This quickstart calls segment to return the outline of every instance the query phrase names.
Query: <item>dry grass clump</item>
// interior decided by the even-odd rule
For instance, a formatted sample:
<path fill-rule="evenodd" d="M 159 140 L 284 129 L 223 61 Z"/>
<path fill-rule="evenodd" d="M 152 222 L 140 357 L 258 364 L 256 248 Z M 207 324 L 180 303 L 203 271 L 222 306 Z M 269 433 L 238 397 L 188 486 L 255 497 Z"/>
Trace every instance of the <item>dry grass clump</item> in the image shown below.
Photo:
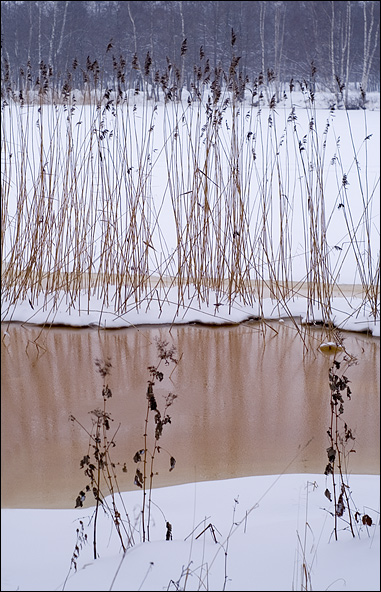
<path fill-rule="evenodd" d="M 115 529 L 124 559 L 126 551 L 135 545 L 137 535 L 142 542 L 150 541 L 150 529 L 153 522 L 151 513 L 153 502 L 153 483 L 156 472 L 156 459 L 159 454 L 167 452 L 160 442 L 165 425 L 172 423 L 168 410 L 178 396 L 170 391 L 164 398 L 164 407 L 160 410 L 160 404 L 154 393 L 154 387 L 157 382 L 162 382 L 166 373 L 163 364 L 166 368 L 171 364 L 177 365 L 178 361 L 175 357 L 176 347 L 163 340 L 157 339 L 156 344 L 158 362 L 147 367 L 149 376 L 146 397 L 147 405 L 143 438 L 143 447 L 137 451 L 131 459 L 137 467 L 135 471 L 134 484 L 142 489 L 142 505 L 139 518 L 131 519 L 120 491 L 118 474 L 120 469 L 124 473 L 128 472 L 127 462 L 115 462 L 115 451 L 120 423 L 116 429 L 111 430 L 114 420 L 108 406 L 113 394 L 108 382 L 112 366 L 111 359 L 95 360 L 95 364 L 103 382 L 101 395 L 104 404 L 90 411 L 92 425 L 89 429 L 70 413 L 69 420 L 80 427 L 88 436 L 88 446 L 86 452 L 80 461 L 79 466 L 84 475 L 85 484 L 76 497 L 75 508 L 83 508 L 85 502 L 96 503 L 87 527 L 91 526 L 94 561 L 99 557 L 98 531 L 101 514 L 111 519 L 112 524 Z M 78 559 L 83 548 L 89 541 L 83 520 L 79 520 L 79 526 L 76 530 L 77 537 L 68 572 L 62 590 L 73 570 L 77 571 Z M 166 540 L 172 540 L 172 525 L 163 514 Z M 169 473 L 175 469 L 176 459 L 169 454 Z M 149 429 L 152 424 L 153 434 L 149 435 Z M 127 452 L 123 451 L 124 459 Z"/>

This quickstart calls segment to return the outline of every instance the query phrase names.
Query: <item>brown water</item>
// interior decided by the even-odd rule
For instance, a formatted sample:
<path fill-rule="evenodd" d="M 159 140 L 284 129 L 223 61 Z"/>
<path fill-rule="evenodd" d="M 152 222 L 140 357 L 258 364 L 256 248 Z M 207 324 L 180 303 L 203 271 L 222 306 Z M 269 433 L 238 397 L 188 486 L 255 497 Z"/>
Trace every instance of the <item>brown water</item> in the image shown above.
<path fill-rule="evenodd" d="M 112 450 L 113 461 L 127 464 L 128 474 L 119 471 L 119 483 L 122 490 L 134 489 L 133 481 L 136 467 L 131 458 L 143 445 L 144 422 L 146 410 L 147 366 L 157 363 L 155 337 L 175 343 L 180 361 L 170 376 L 155 385 L 155 395 L 160 405 L 163 396 L 170 391 L 178 395 L 170 411 L 172 422 L 165 426 L 160 443 L 177 461 L 175 470 L 168 472 L 169 460 L 165 451 L 158 455 L 154 485 L 161 486 L 197 481 L 266 474 L 313 472 L 323 473 L 327 461 L 326 452 L 330 419 L 328 372 L 332 359 L 317 350 L 323 336 L 318 329 L 312 331 L 306 354 L 300 337 L 292 325 L 275 323 L 264 332 L 261 324 L 253 322 L 235 326 L 217 328 L 197 325 L 144 327 L 113 330 L 54 328 L 47 329 L 19 324 L 2 325 L 1 376 L 2 507 L 38 508 L 73 507 L 78 493 L 87 483 L 78 463 L 88 451 L 88 437 L 82 428 L 67 419 L 71 413 L 87 428 L 91 426 L 90 410 L 102 406 L 102 380 L 94 364 L 95 359 L 110 356 L 113 367 L 107 382 L 114 395 L 108 402 L 108 410 L 114 419 L 111 432 L 121 423 L 116 439 L 117 446 Z M 380 375 L 380 340 L 360 334 L 349 333 L 345 335 L 345 348 L 359 361 L 345 372 L 351 381 L 352 399 L 345 401 L 344 418 L 356 437 L 348 466 L 351 473 L 379 474 L 380 432 L 379 409 Z"/>

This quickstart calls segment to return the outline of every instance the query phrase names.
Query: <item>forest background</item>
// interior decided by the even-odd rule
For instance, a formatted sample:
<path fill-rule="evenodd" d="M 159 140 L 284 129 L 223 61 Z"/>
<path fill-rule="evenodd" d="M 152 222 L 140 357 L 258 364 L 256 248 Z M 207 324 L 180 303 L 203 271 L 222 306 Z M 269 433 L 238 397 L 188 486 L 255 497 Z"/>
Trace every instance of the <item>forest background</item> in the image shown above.
<path fill-rule="evenodd" d="M 129 88 L 142 89 L 150 82 L 150 93 L 157 93 L 165 78 L 169 79 L 173 98 L 180 98 L 183 87 L 191 92 L 220 72 L 228 71 L 231 65 L 233 44 L 239 73 L 243 85 L 262 78 L 272 81 L 278 101 L 291 79 L 311 81 L 311 70 L 314 84 L 319 84 L 319 89 L 338 93 L 338 78 L 345 89 L 344 99 L 348 108 L 359 106 L 350 104 L 349 91 L 355 88 L 364 92 L 379 91 L 380 71 L 379 22 L 380 3 L 373 1 L 202 1 L 1 1 L 2 75 L 2 96 L 11 90 L 22 91 L 47 87 L 62 90 L 82 89 L 88 82 L 90 70 L 102 78 L 103 87 L 118 88 L 120 94 Z"/>

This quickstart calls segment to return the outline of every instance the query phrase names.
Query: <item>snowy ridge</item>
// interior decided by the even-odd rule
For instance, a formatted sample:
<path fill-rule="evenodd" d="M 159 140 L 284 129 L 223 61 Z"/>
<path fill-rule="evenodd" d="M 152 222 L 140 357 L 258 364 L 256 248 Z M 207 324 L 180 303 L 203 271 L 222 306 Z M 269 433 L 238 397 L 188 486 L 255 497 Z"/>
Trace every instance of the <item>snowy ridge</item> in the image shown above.
<path fill-rule="evenodd" d="M 50 306 L 54 298 L 46 299 L 40 295 L 32 306 L 28 299 L 11 306 L 4 300 L 2 307 L 2 322 L 14 321 L 42 325 L 62 325 L 75 327 L 88 326 L 97 326 L 109 329 L 115 329 L 143 325 L 166 324 L 199 323 L 214 325 L 235 324 L 250 320 L 276 320 L 293 317 L 303 324 L 321 323 L 323 318 L 320 308 L 314 305 L 312 312 L 305 297 L 290 299 L 284 303 L 276 302 L 270 298 L 265 298 L 261 304 L 257 303 L 252 306 L 243 303 L 237 298 L 231 305 L 222 299 L 218 302 L 198 303 L 196 298 L 184 298 L 184 303 L 178 307 L 178 293 L 176 288 L 170 288 L 163 302 L 154 295 L 150 301 L 141 301 L 138 307 L 132 297 L 126 305 L 127 313 L 117 314 L 112 305 L 106 306 L 101 299 L 94 296 L 89 301 L 86 293 L 74 300 L 70 300 L 70 308 L 65 293 L 54 295 L 55 307 Z M 360 297 L 334 297 L 332 305 L 332 319 L 335 326 L 341 330 L 370 333 L 375 337 L 380 337 L 380 319 L 374 319 L 369 304 L 365 305 Z"/>

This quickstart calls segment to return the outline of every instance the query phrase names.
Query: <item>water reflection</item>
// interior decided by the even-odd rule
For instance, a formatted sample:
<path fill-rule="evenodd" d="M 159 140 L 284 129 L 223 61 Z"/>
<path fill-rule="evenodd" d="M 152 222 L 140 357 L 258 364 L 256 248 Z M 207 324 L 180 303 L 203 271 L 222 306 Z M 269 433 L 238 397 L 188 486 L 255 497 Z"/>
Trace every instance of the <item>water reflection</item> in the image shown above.
<path fill-rule="evenodd" d="M 86 483 L 78 463 L 87 451 L 88 441 L 86 433 L 67 419 L 71 413 L 84 425 L 90 427 L 89 411 L 101 405 L 102 380 L 93 361 L 110 356 L 113 367 L 108 383 L 113 393 L 108 405 L 116 426 L 121 423 L 113 455 L 114 461 L 127 464 L 128 474 L 120 472 L 121 489 L 134 489 L 133 481 L 135 469 L 132 457 L 143 444 L 148 366 L 157 363 L 156 338 L 175 344 L 180 361 L 170 376 L 154 387 L 157 400 L 170 391 L 179 395 L 171 409 L 172 423 L 166 427 L 160 443 L 177 461 L 175 471 L 169 472 L 168 456 L 164 452 L 158 456 L 156 486 L 260 474 L 277 474 L 281 472 L 323 472 L 326 463 L 327 431 L 330 416 L 328 381 L 330 358 L 317 351 L 322 335 L 317 329 L 308 340 L 309 352 L 305 352 L 301 339 L 292 325 L 277 323 L 263 331 L 263 326 L 253 322 L 235 326 L 216 328 L 196 325 L 143 327 L 104 331 L 93 329 L 41 328 L 16 324 L 2 325 L 2 507 L 73 507 L 77 495 Z M 345 420 L 355 433 L 355 453 L 350 456 L 349 466 L 352 473 L 379 474 L 379 340 L 359 334 L 347 334 L 344 339 L 347 350 L 359 359 L 346 373 L 351 380 L 352 400 L 345 403 Z M 311 438 L 309 447 L 302 449 Z"/>

